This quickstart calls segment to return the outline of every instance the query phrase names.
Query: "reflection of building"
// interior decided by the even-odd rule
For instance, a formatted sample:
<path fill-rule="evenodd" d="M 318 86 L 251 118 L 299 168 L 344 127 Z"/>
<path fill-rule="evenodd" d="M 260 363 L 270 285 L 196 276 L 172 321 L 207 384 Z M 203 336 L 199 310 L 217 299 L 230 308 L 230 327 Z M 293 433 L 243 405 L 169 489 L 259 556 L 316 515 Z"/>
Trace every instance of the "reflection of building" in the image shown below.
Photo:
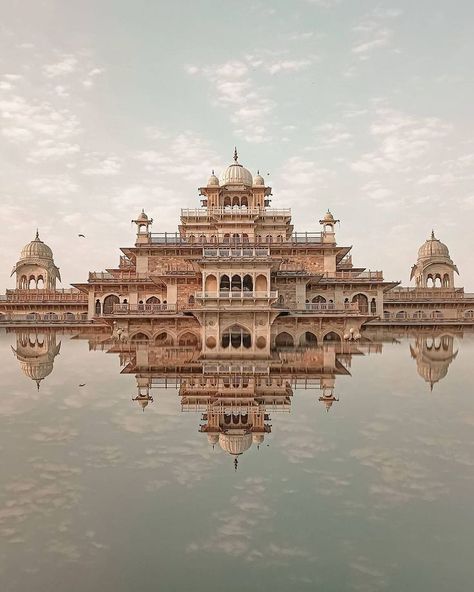
<path fill-rule="evenodd" d="M 200 344 L 186 345 L 173 344 L 165 339 L 154 345 L 146 342 L 122 341 L 117 338 L 108 340 L 108 352 L 119 354 L 123 368 L 122 373 L 135 375 L 137 386 L 137 396 L 132 399 L 145 408 L 153 399 L 152 392 L 156 389 L 176 389 L 180 398 L 182 411 L 199 413 L 201 417 L 200 432 L 206 434 L 210 445 L 217 446 L 234 458 L 236 468 L 238 457 L 253 447 L 259 447 L 272 430 L 270 415 L 290 411 L 294 389 L 314 390 L 317 398 L 328 411 L 338 399 L 335 385 L 337 376 L 350 376 L 349 367 L 352 356 L 381 350 L 373 344 L 343 342 L 329 343 L 319 346 L 313 343 L 305 346 L 275 348 L 265 359 L 258 356 L 252 359 L 230 352 L 225 359 L 219 352 L 214 359 L 204 354 Z M 104 343 L 99 336 L 96 343 L 103 349 Z M 90 347 L 95 348 L 93 341 Z"/>
<path fill-rule="evenodd" d="M 415 341 L 415 345 L 410 345 L 411 356 L 416 360 L 418 374 L 430 385 L 430 389 L 433 390 L 433 386 L 447 375 L 448 369 L 453 360 L 456 358 L 458 351 L 454 351 L 454 336 L 446 334 L 434 337 L 418 336 Z"/>
<path fill-rule="evenodd" d="M 16 348 L 11 347 L 13 351 L 20 363 L 20 367 L 25 375 L 35 381 L 39 391 L 41 381 L 49 375 L 53 370 L 54 360 L 60 351 L 61 343 L 56 344 L 56 333 L 52 331 L 41 333 L 33 332 L 26 330 L 17 333 L 16 344 Z"/>
<path fill-rule="evenodd" d="M 56 288 L 57 280 L 61 281 L 60 272 L 54 261 L 51 248 L 40 240 L 38 230 L 34 239 L 23 247 L 20 257 L 13 269 L 11 276 L 16 275 L 16 288 L 12 290 L 7 290 L 5 296 L 0 301 L 0 321 L 31 322 L 52 323 L 59 322 L 63 323 L 83 321 L 87 318 L 87 299 L 84 294 L 76 289 L 69 289 L 61 290 Z"/>
<path fill-rule="evenodd" d="M 454 271 L 458 275 L 458 270 L 451 258 L 447 246 L 435 237 L 434 231 L 430 238 L 419 248 L 417 262 L 412 268 L 411 277 L 415 282 L 415 288 L 395 288 L 386 294 L 384 302 L 384 323 L 404 325 L 411 324 L 421 325 L 426 324 L 438 325 L 443 324 L 474 324 L 474 296 L 464 293 L 464 288 L 456 288 L 454 284 Z"/>

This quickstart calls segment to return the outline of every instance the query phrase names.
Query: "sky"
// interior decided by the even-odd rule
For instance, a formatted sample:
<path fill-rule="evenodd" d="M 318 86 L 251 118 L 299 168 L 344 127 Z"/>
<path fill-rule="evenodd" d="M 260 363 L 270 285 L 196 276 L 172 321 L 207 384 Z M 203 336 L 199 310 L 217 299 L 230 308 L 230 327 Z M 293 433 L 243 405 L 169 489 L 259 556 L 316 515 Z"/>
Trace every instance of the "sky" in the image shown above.
<path fill-rule="evenodd" d="M 471 261 L 474 217 L 473 34 L 474 6 L 470 0 L 388 0 L 194 0 L 69 0 L 3 1 L 0 28 L 0 197 L 2 228 L 0 239 L 0 292 L 15 285 L 10 273 L 23 246 L 34 238 L 36 229 L 53 251 L 65 288 L 71 282 L 86 280 L 88 272 L 117 266 L 120 248 L 134 243 L 135 231 L 130 221 L 143 209 L 154 219 L 153 232 L 176 231 L 181 208 L 200 207 L 197 188 L 231 162 L 235 145 L 241 162 L 254 173 L 258 168 L 273 189 L 272 207 L 291 207 L 296 231 L 319 231 L 318 222 L 328 207 L 341 222 L 336 231 L 339 245 L 352 245 L 354 265 L 385 272 L 385 278 L 407 284 L 418 249 L 432 231 L 447 245 L 460 273 L 457 284 L 474 293 L 474 271 Z"/>

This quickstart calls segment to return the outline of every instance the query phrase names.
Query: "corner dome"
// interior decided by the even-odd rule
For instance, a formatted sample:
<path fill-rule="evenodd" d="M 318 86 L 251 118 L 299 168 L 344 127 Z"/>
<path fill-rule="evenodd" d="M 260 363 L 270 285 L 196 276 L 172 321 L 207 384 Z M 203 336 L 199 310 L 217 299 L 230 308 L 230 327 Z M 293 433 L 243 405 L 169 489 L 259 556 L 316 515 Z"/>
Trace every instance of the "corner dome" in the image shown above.
<path fill-rule="evenodd" d="M 330 211 L 329 209 L 324 216 L 323 220 L 326 222 L 335 222 L 335 221 L 334 217 Z"/>
<path fill-rule="evenodd" d="M 237 151 L 235 148 L 234 155 L 234 163 L 230 165 L 221 173 L 219 181 L 221 186 L 227 185 L 238 184 L 250 187 L 253 185 L 253 179 L 252 175 L 249 170 L 242 166 L 238 161 Z"/>
<path fill-rule="evenodd" d="M 252 444 L 252 433 L 234 433 L 223 434 L 223 433 L 219 434 L 219 444 L 223 450 L 227 452 L 232 455 L 236 456 L 241 454 L 250 448 Z"/>
<path fill-rule="evenodd" d="M 35 259 L 39 258 L 53 260 L 53 254 L 51 248 L 44 243 L 44 242 L 40 240 L 39 235 L 37 230 L 35 239 L 24 246 L 21 252 L 20 260 Z"/>
<path fill-rule="evenodd" d="M 256 186 L 264 186 L 265 184 L 264 178 L 260 175 L 259 171 L 257 171 L 257 175 L 253 178 L 253 185 Z"/>
<path fill-rule="evenodd" d="M 213 186 L 219 186 L 219 180 L 215 174 L 214 175 L 214 170 L 213 170 L 211 175 L 208 180 L 207 185 L 208 187 Z"/>
<path fill-rule="evenodd" d="M 434 236 L 434 232 L 432 232 L 431 237 L 425 241 L 425 243 L 419 248 L 418 253 L 418 258 L 421 259 L 433 257 L 442 257 L 449 258 L 449 250 L 447 246 Z"/>

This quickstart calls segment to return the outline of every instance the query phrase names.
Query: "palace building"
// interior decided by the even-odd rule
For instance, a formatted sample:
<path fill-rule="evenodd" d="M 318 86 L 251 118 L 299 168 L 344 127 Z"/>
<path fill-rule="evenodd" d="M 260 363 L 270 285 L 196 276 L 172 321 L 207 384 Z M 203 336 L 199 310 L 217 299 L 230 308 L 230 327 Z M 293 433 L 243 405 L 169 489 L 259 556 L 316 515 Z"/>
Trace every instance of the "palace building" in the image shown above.
<path fill-rule="evenodd" d="M 135 218 L 136 238 L 134 246 L 122 248 L 118 266 L 99 272 L 90 272 L 87 281 L 72 284 L 74 288 L 59 290 L 56 286 L 60 273 L 50 248 L 37 236 L 24 247 L 11 275 L 16 275 L 16 287 L 0 298 L 0 323 L 88 323 L 101 324 L 122 340 L 161 341 L 171 335 L 177 343 L 200 342 L 203 356 L 223 354 L 230 349 L 239 349 L 245 356 L 265 356 L 273 348 L 303 345 L 310 342 L 357 340 L 366 324 L 474 324 L 474 296 L 455 286 L 454 279 L 458 271 L 446 246 L 433 234 L 419 249 L 417 262 L 412 269 L 413 288 L 399 287 L 398 282 L 384 280 L 383 273 L 352 265 L 351 246 L 337 245 L 335 229 L 338 220 L 328 211 L 320 218 L 318 231 L 298 232 L 293 228 L 290 209 L 271 208 L 272 191 L 258 171 L 255 176 L 240 163 L 235 150 L 233 161 L 218 177 L 213 173 L 199 191 L 200 207 L 182 210 L 178 231 L 174 233 L 153 232 L 153 220 L 143 211 Z"/>

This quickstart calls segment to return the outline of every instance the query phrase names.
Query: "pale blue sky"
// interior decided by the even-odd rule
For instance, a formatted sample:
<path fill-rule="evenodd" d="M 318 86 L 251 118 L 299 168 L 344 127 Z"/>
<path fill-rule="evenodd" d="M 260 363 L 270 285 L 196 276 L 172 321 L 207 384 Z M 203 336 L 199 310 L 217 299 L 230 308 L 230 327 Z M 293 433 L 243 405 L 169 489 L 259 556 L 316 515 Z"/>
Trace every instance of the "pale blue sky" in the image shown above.
<path fill-rule="evenodd" d="M 296 230 L 319 230 L 317 221 L 328 206 L 342 222 L 338 232 L 339 243 L 352 245 L 355 265 L 384 270 L 387 278 L 407 282 L 417 249 L 433 228 L 448 246 L 461 274 L 459 283 L 474 292 L 474 273 L 470 258 L 474 212 L 473 78 L 472 73 L 474 8 L 471 2 L 310 0 L 250 1 L 34 1 L 3 2 L 0 29 L 0 141 L 2 222 L 0 288 L 14 285 L 8 276 L 23 244 L 32 238 L 38 225 L 41 236 L 53 249 L 65 283 L 84 280 L 88 271 L 117 265 L 118 247 L 132 244 L 135 236 L 129 222 L 143 208 L 155 218 L 154 232 L 175 230 L 181 207 L 199 206 L 197 187 L 205 183 L 212 167 L 218 170 L 230 161 L 236 143 L 242 164 L 264 173 L 274 190 L 273 206 L 292 206 Z M 76 237 L 80 231 L 88 236 L 85 241 Z"/>

